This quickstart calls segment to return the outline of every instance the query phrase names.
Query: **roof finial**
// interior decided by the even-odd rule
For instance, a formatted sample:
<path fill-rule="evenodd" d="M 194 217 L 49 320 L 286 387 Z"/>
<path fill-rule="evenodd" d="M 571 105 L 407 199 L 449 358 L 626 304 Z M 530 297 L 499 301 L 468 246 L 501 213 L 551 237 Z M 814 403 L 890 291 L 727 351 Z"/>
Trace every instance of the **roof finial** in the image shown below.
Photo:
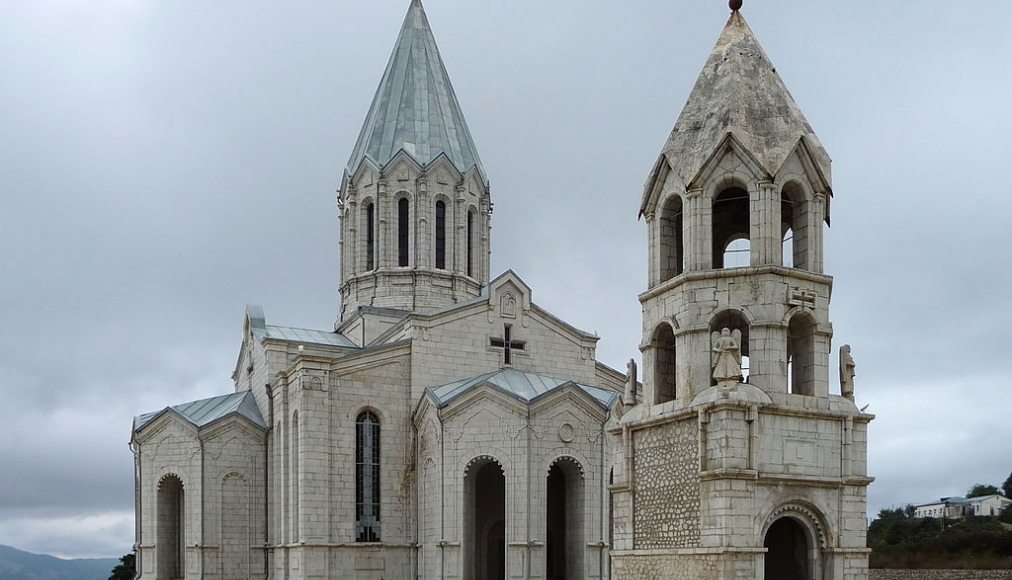
<path fill-rule="evenodd" d="M 743 0 L 729 0 L 729 6 L 732 11 L 736 12 L 740 10 L 743 4 Z"/>

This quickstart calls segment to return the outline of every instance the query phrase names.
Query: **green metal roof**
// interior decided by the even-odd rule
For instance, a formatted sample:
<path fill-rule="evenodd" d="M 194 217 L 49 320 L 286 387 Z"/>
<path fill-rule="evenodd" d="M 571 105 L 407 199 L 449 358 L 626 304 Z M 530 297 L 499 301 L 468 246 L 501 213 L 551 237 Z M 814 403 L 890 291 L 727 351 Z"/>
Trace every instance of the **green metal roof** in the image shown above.
<path fill-rule="evenodd" d="M 471 390 L 486 385 L 490 386 L 528 403 L 552 391 L 571 385 L 585 392 L 603 407 L 609 408 L 617 394 L 606 389 L 578 384 L 574 382 L 510 369 L 503 369 L 498 371 L 482 374 L 441 386 L 431 387 L 426 391 L 442 408 L 458 397 Z"/>
<path fill-rule="evenodd" d="M 266 429 L 267 426 L 257 406 L 252 391 L 243 391 L 235 393 L 176 405 L 154 412 L 143 414 L 134 418 L 134 432 L 140 430 L 165 413 L 173 412 L 194 425 L 199 429 L 221 419 L 234 415 L 238 415 L 244 417 L 259 427 Z"/>
<path fill-rule="evenodd" d="M 381 169 L 402 150 L 424 167 L 443 154 L 459 172 L 464 173 L 475 167 L 487 185 L 487 179 L 468 127 L 440 55 L 421 2 L 413 0 L 348 165 L 348 172 L 353 174 L 367 157 Z"/>

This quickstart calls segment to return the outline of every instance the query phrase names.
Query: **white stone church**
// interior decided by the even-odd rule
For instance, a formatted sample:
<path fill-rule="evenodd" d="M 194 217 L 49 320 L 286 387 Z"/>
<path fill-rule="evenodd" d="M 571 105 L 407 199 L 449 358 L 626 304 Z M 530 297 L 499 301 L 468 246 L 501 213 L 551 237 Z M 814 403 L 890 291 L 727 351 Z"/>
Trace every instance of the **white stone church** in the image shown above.
<path fill-rule="evenodd" d="M 649 279 L 643 293 L 642 384 L 633 362 L 621 373 L 596 360 L 596 336 L 572 326 L 535 303 L 531 288 L 512 271 L 490 277 L 492 203 L 489 182 L 419 0 L 413 0 L 341 183 L 338 203 L 341 239 L 341 315 L 332 331 L 274 325 L 257 306 L 247 308 L 231 394 L 169 407 L 134 418 L 131 445 L 135 457 L 137 577 L 145 579 L 222 579 L 503 580 L 507 579 L 866 580 L 866 433 L 870 417 L 853 403 L 854 366 L 849 347 L 841 349 L 841 396 L 830 392 L 832 278 L 823 272 L 823 228 L 829 224 L 832 193 L 829 157 L 740 13 L 733 11 L 648 179 L 638 211 L 647 226 Z"/>

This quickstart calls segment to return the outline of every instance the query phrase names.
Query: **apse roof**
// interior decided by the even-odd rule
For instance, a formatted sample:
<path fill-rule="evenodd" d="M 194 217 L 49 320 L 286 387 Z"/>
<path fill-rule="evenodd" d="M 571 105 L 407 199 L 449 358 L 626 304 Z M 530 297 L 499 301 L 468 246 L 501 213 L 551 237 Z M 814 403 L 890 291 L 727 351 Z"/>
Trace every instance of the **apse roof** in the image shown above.
<path fill-rule="evenodd" d="M 704 165 L 727 135 L 731 134 L 770 175 L 775 175 L 803 138 L 823 178 L 829 183 L 831 162 L 829 156 L 741 13 L 735 10 L 727 22 L 696 83 L 663 149 L 663 154 L 686 185 L 691 185 Z"/>
<path fill-rule="evenodd" d="M 528 403 L 550 392 L 568 385 L 572 385 L 585 392 L 605 408 L 609 407 L 617 395 L 609 390 L 578 384 L 571 381 L 553 378 L 531 373 L 527 373 L 511 369 L 500 369 L 502 370 L 482 374 L 441 386 L 431 387 L 426 390 L 441 407 L 447 405 L 459 396 L 475 388 L 488 385 Z"/>
<path fill-rule="evenodd" d="M 483 181 L 487 182 L 478 153 L 438 49 L 420 0 L 413 0 L 409 9 L 393 51 L 348 164 L 348 173 L 354 173 L 366 157 L 382 168 L 402 150 L 424 167 L 443 154 L 462 174 L 476 167 Z"/>
<path fill-rule="evenodd" d="M 226 395 L 199 400 L 168 407 L 161 410 L 136 416 L 134 420 L 134 432 L 139 431 L 166 412 L 174 412 L 197 427 L 202 428 L 218 420 L 234 415 L 242 416 L 259 427 L 266 429 L 266 424 L 257 406 L 252 392 L 244 391 Z"/>

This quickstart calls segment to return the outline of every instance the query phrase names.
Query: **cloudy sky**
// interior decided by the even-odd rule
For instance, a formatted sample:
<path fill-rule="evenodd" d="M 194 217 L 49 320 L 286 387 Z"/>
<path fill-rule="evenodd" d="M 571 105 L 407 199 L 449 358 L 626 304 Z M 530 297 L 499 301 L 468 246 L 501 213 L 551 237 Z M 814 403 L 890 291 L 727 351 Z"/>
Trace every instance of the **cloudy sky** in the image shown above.
<path fill-rule="evenodd" d="M 336 188 L 407 8 L 407 1 L 272 1 L 0 0 L 0 454 L 0 544 L 69 556 L 119 556 L 132 545 L 132 458 L 127 446 L 132 415 L 229 390 L 245 303 L 261 304 L 269 322 L 330 329 L 338 309 Z M 834 2 L 751 0 L 743 11 L 834 160 L 833 228 L 827 232 L 827 270 L 836 277 L 832 311 L 836 344 L 853 343 L 859 404 L 878 415 L 870 435 L 870 509 L 962 493 L 976 481 L 1000 484 L 1012 469 L 1012 395 L 1007 362 L 1012 333 L 1008 247 L 1012 244 L 1012 197 L 1006 173 L 1012 168 L 1012 61 L 1006 39 L 1012 4 L 1004 1 Z M 427 0 L 429 18 L 492 183 L 495 203 L 493 271 L 513 268 L 533 286 L 537 302 L 577 326 L 601 334 L 600 358 L 618 369 L 638 351 L 640 320 L 637 294 L 645 289 L 645 225 L 636 219 L 641 187 L 728 14 L 725 1 Z"/>

